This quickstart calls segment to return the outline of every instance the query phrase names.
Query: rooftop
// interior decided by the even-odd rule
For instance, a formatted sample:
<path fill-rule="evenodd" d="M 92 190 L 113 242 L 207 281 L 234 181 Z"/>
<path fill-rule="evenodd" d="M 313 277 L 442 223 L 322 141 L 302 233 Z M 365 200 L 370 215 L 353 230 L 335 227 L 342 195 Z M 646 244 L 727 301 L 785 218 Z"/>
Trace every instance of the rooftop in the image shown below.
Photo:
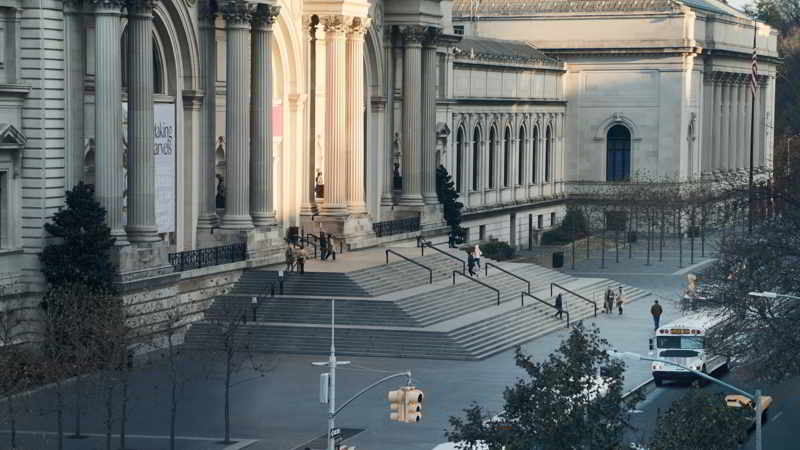
<path fill-rule="evenodd" d="M 541 13 L 566 13 L 619 12 L 659 12 L 676 11 L 682 4 L 694 9 L 701 10 L 713 13 L 746 18 L 744 13 L 718 0 L 455 0 L 453 6 L 453 15 L 459 17 L 482 16 L 502 16 L 529 15 Z"/>
<path fill-rule="evenodd" d="M 474 59 L 479 59 L 510 63 L 533 64 L 562 65 L 561 61 L 546 54 L 531 44 L 521 41 L 504 40 L 470 36 L 464 36 L 462 40 L 455 45 L 456 56 L 468 56 Z"/>

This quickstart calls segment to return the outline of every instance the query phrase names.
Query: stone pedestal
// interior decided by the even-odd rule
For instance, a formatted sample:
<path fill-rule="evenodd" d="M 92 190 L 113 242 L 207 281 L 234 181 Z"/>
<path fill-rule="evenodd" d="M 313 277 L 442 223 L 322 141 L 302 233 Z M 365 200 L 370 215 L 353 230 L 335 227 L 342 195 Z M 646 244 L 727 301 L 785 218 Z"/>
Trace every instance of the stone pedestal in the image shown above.
<path fill-rule="evenodd" d="M 141 242 L 122 247 L 116 247 L 112 253 L 112 262 L 117 268 L 117 278 L 115 282 L 122 291 L 149 288 L 159 285 L 168 284 L 175 281 L 174 268 L 169 264 L 168 255 L 168 245 L 162 241 L 155 242 Z"/>

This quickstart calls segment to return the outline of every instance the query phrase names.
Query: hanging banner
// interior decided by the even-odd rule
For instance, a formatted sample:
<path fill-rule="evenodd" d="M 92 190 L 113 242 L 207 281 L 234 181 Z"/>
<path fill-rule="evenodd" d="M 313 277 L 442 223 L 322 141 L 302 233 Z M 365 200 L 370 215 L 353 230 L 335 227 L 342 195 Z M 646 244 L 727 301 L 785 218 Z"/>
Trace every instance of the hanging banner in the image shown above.
<path fill-rule="evenodd" d="M 156 220 L 159 233 L 175 232 L 176 196 L 176 151 L 175 104 L 154 103 L 154 142 L 155 190 Z"/>

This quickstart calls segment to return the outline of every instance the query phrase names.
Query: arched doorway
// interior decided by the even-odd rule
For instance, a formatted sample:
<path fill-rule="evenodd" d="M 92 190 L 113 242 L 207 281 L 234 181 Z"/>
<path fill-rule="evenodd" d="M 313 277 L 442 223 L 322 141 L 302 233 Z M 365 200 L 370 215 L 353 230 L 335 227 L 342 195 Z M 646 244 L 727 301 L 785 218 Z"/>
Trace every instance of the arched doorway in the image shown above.
<path fill-rule="evenodd" d="M 511 167 L 511 159 L 510 155 L 511 151 L 511 131 L 510 127 L 506 127 L 504 135 L 504 164 L 503 187 L 510 187 Z"/>
<path fill-rule="evenodd" d="M 539 127 L 535 125 L 533 129 L 532 142 L 532 154 L 531 158 L 532 166 L 532 170 L 531 183 L 533 184 L 537 183 L 538 179 L 538 174 L 537 172 L 538 168 L 537 163 L 539 156 Z"/>
<path fill-rule="evenodd" d="M 615 125 L 608 131 L 607 138 L 607 181 L 622 181 L 630 178 L 631 140 L 631 133 L 625 126 L 619 125 Z"/>
<path fill-rule="evenodd" d="M 496 146 L 497 136 L 496 129 L 493 125 L 490 131 L 489 141 L 488 164 L 488 188 L 493 189 L 495 186 L 495 170 Z"/>
<path fill-rule="evenodd" d="M 552 136 L 552 128 L 549 126 L 547 126 L 545 136 L 544 175 L 544 182 L 550 182 L 551 178 L 551 156 Z"/>

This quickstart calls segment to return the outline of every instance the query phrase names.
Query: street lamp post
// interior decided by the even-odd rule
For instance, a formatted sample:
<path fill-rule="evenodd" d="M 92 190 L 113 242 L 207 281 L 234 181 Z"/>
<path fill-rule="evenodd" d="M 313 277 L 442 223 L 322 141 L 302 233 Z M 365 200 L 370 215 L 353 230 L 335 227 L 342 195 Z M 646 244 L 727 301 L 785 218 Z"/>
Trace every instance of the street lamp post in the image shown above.
<path fill-rule="evenodd" d="M 749 393 L 709 375 L 686 366 L 664 359 L 650 357 L 631 352 L 622 352 L 612 351 L 608 354 L 613 357 L 635 359 L 646 361 L 657 362 L 678 367 L 691 372 L 700 377 L 708 380 L 740 394 L 748 398 L 755 403 L 756 439 L 756 450 L 762 450 L 762 411 L 761 392 L 758 388 L 753 395 Z"/>

